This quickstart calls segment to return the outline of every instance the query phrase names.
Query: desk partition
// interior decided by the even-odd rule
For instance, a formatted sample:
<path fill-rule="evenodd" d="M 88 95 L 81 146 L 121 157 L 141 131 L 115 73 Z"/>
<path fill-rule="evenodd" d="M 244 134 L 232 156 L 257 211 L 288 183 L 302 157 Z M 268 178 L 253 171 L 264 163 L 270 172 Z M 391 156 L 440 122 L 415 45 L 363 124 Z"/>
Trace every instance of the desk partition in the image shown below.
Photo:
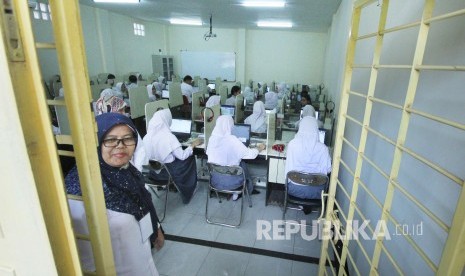
<path fill-rule="evenodd" d="M 97 101 L 100 97 L 101 92 L 105 89 L 108 88 L 110 88 L 110 85 L 106 84 L 96 84 L 89 86 L 91 87 L 92 99 L 93 101 Z"/>
<path fill-rule="evenodd" d="M 205 150 L 207 147 L 209 138 L 211 135 L 216 123 L 216 119 L 220 116 L 220 105 L 215 105 L 211 107 L 211 111 L 209 108 L 204 109 L 204 136 L 205 134 L 204 140 Z M 209 120 L 212 116 L 214 116 L 213 117 L 209 123 Z M 213 110 L 213 114 L 212 113 Z"/>
<path fill-rule="evenodd" d="M 150 100 L 148 96 L 147 90 L 145 86 L 141 87 L 137 87 L 129 89 L 128 93 L 129 95 L 131 114 L 131 118 L 133 119 L 141 117 L 145 115 L 145 104 L 149 102 L 150 102 Z"/>
<path fill-rule="evenodd" d="M 58 123 L 58 125 L 60 129 L 60 134 L 63 135 L 70 135 L 71 133 L 67 111 L 66 105 L 55 105 L 55 111 Z M 55 97 L 54 99 L 58 101 L 64 101 L 64 97 Z"/>
<path fill-rule="evenodd" d="M 172 82 L 169 86 L 169 100 L 170 108 L 176 107 L 182 105 L 183 105 L 183 100 L 181 88 L 181 84 L 180 83 Z"/>
<path fill-rule="evenodd" d="M 244 98 L 243 95 L 238 95 L 236 96 L 235 111 L 234 121 L 237 125 L 237 123 L 242 123 L 244 119 L 244 111 L 242 107 L 243 107 Z"/>
<path fill-rule="evenodd" d="M 225 102 L 227 98 L 227 93 L 228 89 L 226 85 L 227 84 L 220 84 L 219 89 L 216 89 L 217 93 L 220 97 L 221 98 L 220 101 L 221 104 L 225 104 Z M 217 86 L 216 86 L 217 88 L 219 87 Z"/>
<path fill-rule="evenodd" d="M 161 108 L 162 109 L 167 109 L 169 108 L 169 104 L 168 100 L 164 99 L 163 100 L 159 100 L 154 102 L 150 102 L 145 105 L 145 110 L 146 126 L 148 130 L 148 125 L 150 120 L 153 116 L 156 111 Z"/>
<path fill-rule="evenodd" d="M 193 121 L 201 119 L 201 111 L 204 106 L 205 106 L 204 95 L 206 90 L 206 86 L 204 86 L 204 89 L 199 89 L 199 91 L 192 94 L 192 112 L 191 117 Z"/>

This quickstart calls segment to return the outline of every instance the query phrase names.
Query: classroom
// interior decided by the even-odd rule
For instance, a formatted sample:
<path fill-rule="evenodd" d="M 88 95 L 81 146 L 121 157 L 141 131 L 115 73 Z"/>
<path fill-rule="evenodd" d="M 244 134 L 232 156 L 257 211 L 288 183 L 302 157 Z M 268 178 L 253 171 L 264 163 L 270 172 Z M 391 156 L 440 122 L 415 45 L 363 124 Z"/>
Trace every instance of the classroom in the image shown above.
<path fill-rule="evenodd" d="M 211 12 L 201 12 L 203 26 L 173 25 L 163 18 L 144 18 L 136 9 L 168 1 L 139 0 L 137 4 L 98 4 L 91 0 L 69 1 L 37 0 L 3 2 L 4 22 L 0 58 L 6 105 L 2 112 L 2 165 L 5 179 L 0 192 L 0 238 L 0 270 L 8 275 L 323 275 L 405 275 L 463 275 L 465 259 L 461 249 L 465 243 L 464 136 L 465 1 L 399 0 L 287 1 L 286 5 L 306 9 L 307 16 L 317 17 L 311 5 L 326 5 L 325 19 L 311 27 L 264 28 L 248 25 L 222 25 L 224 18 L 234 17 L 234 3 L 216 3 Z M 137 237 L 126 235 L 118 252 L 115 233 L 132 225 Z M 306 201 L 294 195 L 297 185 L 318 189 Z M 319 160 L 314 170 L 296 164 L 314 158 Z M 131 220 L 115 231 L 114 223 L 122 221 L 119 210 Z M 122 190 L 139 197 L 136 209 Z M 124 274 L 121 265 L 137 264 L 135 271 Z M 130 242 L 152 249 L 141 252 L 131 247 Z M 144 151 L 144 161 L 137 162 L 139 147 Z M 235 180 L 240 186 L 219 188 Z M 183 1 L 185 12 L 195 2 Z M 226 161 L 242 151 L 238 161 Z M 130 82 L 131 74 L 136 77 L 134 88 Z M 24 247 L 20 254 L 7 254 Z M 254 127 L 260 121 L 266 130 Z M 135 189 L 131 182 L 146 188 Z M 311 127 L 312 137 L 305 136 Z"/>

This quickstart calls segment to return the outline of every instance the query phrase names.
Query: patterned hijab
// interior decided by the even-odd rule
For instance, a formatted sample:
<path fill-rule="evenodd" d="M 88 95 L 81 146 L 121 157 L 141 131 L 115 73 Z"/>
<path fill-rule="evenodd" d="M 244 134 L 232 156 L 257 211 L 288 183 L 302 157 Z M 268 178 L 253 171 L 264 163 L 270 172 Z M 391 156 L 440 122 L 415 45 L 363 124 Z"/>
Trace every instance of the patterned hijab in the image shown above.
<path fill-rule="evenodd" d="M 97 100 L 96 105 L 96 115 L 100 115 L 104 113 L 115 112 L 115 113 L 123 111 L 127 105 L 121 98 L 114 96 L 102 96 Z"/>

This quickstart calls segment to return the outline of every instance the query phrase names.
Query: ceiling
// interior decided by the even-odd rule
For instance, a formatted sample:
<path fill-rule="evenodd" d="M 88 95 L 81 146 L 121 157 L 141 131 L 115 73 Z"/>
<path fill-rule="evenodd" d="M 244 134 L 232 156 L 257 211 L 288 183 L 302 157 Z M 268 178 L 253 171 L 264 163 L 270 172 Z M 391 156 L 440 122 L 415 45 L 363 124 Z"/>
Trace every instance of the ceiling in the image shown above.
<path fill-rule="evenodd" d="M 259 20 L 292 21 L 293 25 L 292 30 L 318 32 L 327 32 L 332 20 L 332 16 L 337 10 L 342 0 L 286 0 L 286 4 L 284 8 L 252 8 L 240 6 L 241 0 L 140 0 L 140 4 L 122 4 L 94 3 L 93 0 L 78 0 L 81 4 L 92 6 L 146 21 L 165 24 L 169 24 L 169 19 L 173 17 L 187 19 L 196 19 L 201 18 L 203 23 L 203 28 L 209 26 L 209 22 L 210 14 L 212 14 L 213 28 L 217 27 L 222 28 L 234 28 L 257 29 L 256 23 Z"/>

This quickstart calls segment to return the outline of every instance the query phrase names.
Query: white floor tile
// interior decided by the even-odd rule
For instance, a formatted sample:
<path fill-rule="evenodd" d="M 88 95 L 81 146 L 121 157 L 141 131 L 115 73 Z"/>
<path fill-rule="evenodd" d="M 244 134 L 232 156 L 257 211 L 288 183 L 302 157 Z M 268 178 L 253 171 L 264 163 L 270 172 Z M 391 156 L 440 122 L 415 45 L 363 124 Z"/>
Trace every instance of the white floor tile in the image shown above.
<path fill-rule="evenodd" d="M 188 223 L 188 224 L 179 235 L 185 237 L 200 239 L 210 241 L 215 241 L 218 235 L 222 228 L 222 226 L 214 225 L 207 223 L 204 216 L 194 215 Z"/>
<path fill-rule="evenodd" d="M 183 243 L 174 242 L 168 249 L 166 253 L 155 263 L 158 270 L 160 274 L 171 276 L 175 276 L 196 275 L 209 252 L 211 248 Z"/>
<path fill-rule="evenodd" d="M 294 261 L 292 263 L 292 276 L 303 276 L 318 275 L 318 268 L 319 268 L 318 264 L 313 264 L 300 262 Z"/>
<path fill-rule="evenodd" d="M 232 251 L 228 250 L 217 249 L 213 248 L 209 253 L 206 258 L 201 267 L 197 275 L 201 276 L 234 275 L 244 275 L 244 273 L 248 263 L 248 259 L 250 258 L 250 254 L 239 252 Z"/>
<path fill-rule="evenodd" d="M 292 261 L 276 258 L 258 255 L 251 255 L 244 275 L 249 276 L 273 276 L 290 275 L 292 270 Z"/>

